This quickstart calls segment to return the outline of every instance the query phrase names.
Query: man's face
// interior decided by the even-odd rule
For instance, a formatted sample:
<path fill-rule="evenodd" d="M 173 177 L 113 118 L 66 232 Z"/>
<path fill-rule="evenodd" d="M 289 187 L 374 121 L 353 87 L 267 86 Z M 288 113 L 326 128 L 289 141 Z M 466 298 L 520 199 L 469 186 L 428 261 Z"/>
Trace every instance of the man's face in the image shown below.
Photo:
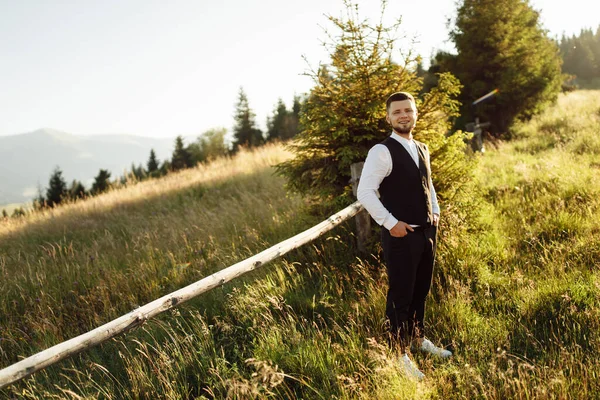
<path fill-rule="evenodd" d="M 408 100 L 393 101 L 390 105 L 386 118 L 387 122 L 391 124 L 393 128 L 397 133 L 404 134 L 408 134 L 412 132 L 416 124 L 418 112 L 415 105 L 412 101 L 407 99 Z"/>

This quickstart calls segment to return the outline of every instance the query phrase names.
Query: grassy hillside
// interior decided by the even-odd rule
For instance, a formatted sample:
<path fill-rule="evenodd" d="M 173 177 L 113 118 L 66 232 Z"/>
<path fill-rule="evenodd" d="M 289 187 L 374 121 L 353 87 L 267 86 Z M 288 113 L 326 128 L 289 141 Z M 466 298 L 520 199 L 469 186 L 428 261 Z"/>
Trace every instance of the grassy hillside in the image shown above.
<path fill-rule="evenodd" d="M 436 369 L 435 392 L 442 398 L 600 398 L 600 220 L 600 91 L 579 91 L 560 97 L 558 103 L 531 121 L 516 127 L 516 140 L 501 144 L 481 158 L 477 181 L 482 195 L 479 217 L 466 237 L 444 238 L 454 250 L 444 253 L 439 279 L 446 284 L 439 290 L 439 301 L 434 308 L 445 315 L 437 323 L 457 341 L 459 350 L 456 359 L 442 371 Z"/>
<path fill-rule="evenodd" d="M 350 224 L 338 228 L 324 238 L 234 282 L 217 289 L 121 337 L 50 368 L 0 392 L 0 397 L 36 399 L 48 398 L 167 399 L 194 398 L 437 399 L 460 398 L 595 398 L 600 391 L 600 171 L 600 91 L 579 91 L 560 98 L 559 103 L 543 115 L 517 128 L 516 139 L 484 154 L 477 170 L 479 204 L 472 220 L 452 224 L 452 210 L 444 210 L 436 274 L 426 323 L 433 341 L 454 347 L 455 356 L 448 362 L 418 355 L 414 356 L 428 378 L 420 384 L 404 379 L 396 365 L 395 354 L 384 345 L 384 313 L 386 277 L 377 249 L 367 258 L 356 253 Z M 0 367 L 99 325 L 136 307 L 259 251 L 319 222 L 297 197 L 286 195 L 281 179 L 273 176 L 271 165 L 290 156 L 279 147 L 270 147 L 209 165 L 24 219 L 0 222 Z"/>

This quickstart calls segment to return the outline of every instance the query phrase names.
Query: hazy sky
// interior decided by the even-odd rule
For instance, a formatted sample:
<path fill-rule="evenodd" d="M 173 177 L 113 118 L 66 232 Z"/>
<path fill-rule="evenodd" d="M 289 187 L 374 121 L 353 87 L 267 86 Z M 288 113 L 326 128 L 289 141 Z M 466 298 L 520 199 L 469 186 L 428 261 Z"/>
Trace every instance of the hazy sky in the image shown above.
<path fill-rule="evenodd" d="M 310 78 L 301 75 L 308 67 L 302 58 L 304 54 L 312 66 L 329 61 L 320 43 L 325 37 L 322 27 L 331 27 L 324 15 L 341 16 L 343 0 L 304 0 L 300 1 L 266 0 L 255 1 L 159 0 L 0 0 L 0 135 L 18 134 L 44 127 L 80 134 L 123 133 L 151 136 L 195 135 L 213 127 L 231 128 L 239 87 L 244 87 L 262 129 L 279 96 L 289 105 L 294 94 L 307 92 L 313 84 Z M 402 15 L 404 33 L 417 38 L 416 51 L 427 58 L 434 49 L 448 49 L 446 20 L 454 14 L 454 0 L 389 0 L 386 17 L 388 23 Z M 532 0 L 534 7 L 541 10 L 543 24 L 553 35 L 578 33 L 582 27 L 597 28 L 600 23 L 599 15 L 592 0 Z M 359 4 L 361 16 L 375 18 L 379 17 L 379 0 L 360 0 Z M 408 50 L 409 42 L 403 41 L 401 46 Z"/>

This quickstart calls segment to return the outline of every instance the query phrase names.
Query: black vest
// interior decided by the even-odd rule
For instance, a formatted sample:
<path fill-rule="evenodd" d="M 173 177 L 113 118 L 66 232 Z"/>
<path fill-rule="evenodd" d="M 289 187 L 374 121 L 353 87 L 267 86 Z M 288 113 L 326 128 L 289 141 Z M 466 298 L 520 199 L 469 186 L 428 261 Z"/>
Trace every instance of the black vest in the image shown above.
<path fill-rule="evenodd" d="M 415 141 L 418 150 L 419 160 L 419 167 L 417 167 L 413 159 L 403 145 L 390 136 L 381 143 L 389 149 L 392 161 L 392 170 L 389 176 L 383 179 L 379 187 L 380 199 L 387 210 L 400 221 L 413 225 L 424 225 L 433 220 L 431 199 L 430 195 L 431 189 L 429 184 L 431 175 L 430 167 L 426 162 L 427 147 L 422 143 Z"/>

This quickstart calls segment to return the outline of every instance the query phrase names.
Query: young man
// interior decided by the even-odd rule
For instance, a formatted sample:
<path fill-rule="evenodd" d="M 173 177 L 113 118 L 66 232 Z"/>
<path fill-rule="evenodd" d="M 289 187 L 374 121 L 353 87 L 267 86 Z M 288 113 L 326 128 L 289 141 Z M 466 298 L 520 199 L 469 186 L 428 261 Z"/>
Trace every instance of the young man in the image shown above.
<path fill-rule="evenodd" d="M 440 212 L 431 178 L 430 158 L 427 146 L 413 139 L 412 133 L 416 124 L 418 113 L 413 95 L 405 92 L 399 92 L 391 95 L 386 102 L 387 113 L 386 118 L 393 130 L 389 137 L 369 151 L 358 186 L 358 199 L 376 222 L 382 226 L 382 245 L 387 268 L 389 285 L 386 308 L 386 314 L 389 324 L 391 342 L 399 342 L 402 353 L 400 364 L 408 376 L 420 380 L 424 378 L 424 374 L 416 367 L 405 350 L 409 342 L 412 348 L 446 358 L 451 356 L 451 352 L 436 346 L 424 336 L 424 324 L 425 300 L 431 285 L 436 243 L 436 233 Z M 379 189 L 380 198 L 376 195 Z"/>

